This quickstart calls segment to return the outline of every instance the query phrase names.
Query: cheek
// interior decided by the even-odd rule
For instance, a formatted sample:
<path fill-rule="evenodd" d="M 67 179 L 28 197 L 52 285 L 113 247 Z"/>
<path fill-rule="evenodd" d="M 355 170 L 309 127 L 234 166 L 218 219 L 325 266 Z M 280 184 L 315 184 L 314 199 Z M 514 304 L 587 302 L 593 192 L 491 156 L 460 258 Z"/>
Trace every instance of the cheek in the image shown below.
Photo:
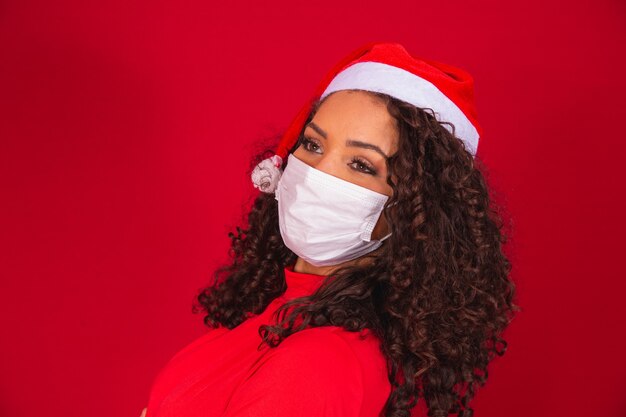
<path fill-rule="evenodd" d="M 363 185 L 381 194 L 388 195 L 386 196 L 391 196 L 392 192 L 392 190 L 390 186 L 385 183 L 381 182 L 377 182 L 373 187 L 372 184 L 365 184 Z"/>
<path fill-rule="evenodd" d="M 303 155 L 303 150 L 302 145 L 298 145 L 298 147 L 293 151 L 293 155 L 301 159 L 302 153 Z"/>
<path fill-rule="evenodd" d="M 303 148 L 301 144 L 293 153 L 294 156 L 298 159 L 310 165 L 312 164 L 311 158 L 311 154 L 305 150 Z"/>
<path fill-rule="evenodd" d="M 384 195 L 391 196 L 392 192 L 392 188 L 387 184 L 384 176 L 379 174 L 376 176 L 360 173 L 348 168 L 344 174 L 344 178 L 343 179 L 360 186 Z"/>
<path fill-rule="evenodd" d="M 374 186 L 369 186 L 368 188 L 374 189 L 373 190 L 385 195 L 390 196 L 393 194 L 393 190 L 391 186 L 387 184 L 386 177 L 386 173 L 382 173 L 384 174 L 379 174 L 379 176 L 375 182 Z"/>
<path fill-rule="evenodd" d="M 355 172 L 353 169 L 349 168 L 346 171 L 347 180 L 361 186 L 369 189 L 376 192 L 384 195 L 391 196 L 393 192 L 393 190 L 390 185 L 386 181 L 386 173 L 377 173 L 376 176 L 371 175 L 358 172 Z"/>

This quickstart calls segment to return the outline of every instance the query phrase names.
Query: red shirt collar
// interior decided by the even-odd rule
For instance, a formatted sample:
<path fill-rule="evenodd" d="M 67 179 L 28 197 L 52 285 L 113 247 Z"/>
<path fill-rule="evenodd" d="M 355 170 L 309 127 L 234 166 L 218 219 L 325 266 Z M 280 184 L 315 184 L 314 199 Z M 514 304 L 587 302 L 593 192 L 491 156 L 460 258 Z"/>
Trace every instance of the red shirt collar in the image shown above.
<path fill-rule="evenodd" d="M 296 264 L 284 267 L 284 273 L 287 286 L 287 290 L 285 292 L 283 297 L 290 298 L 288 299 L 309 295 L 313 293 L 323 282 L 327 276 L 314 274 L 297 272 L 293 270 L 295 265 Z"/>

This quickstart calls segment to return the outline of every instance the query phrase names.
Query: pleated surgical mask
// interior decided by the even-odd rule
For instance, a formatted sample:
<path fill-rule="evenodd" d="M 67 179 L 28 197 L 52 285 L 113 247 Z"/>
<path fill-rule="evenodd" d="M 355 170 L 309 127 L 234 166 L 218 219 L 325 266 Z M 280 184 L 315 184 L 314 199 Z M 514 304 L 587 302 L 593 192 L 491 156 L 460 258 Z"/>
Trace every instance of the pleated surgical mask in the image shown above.
<path fill-rule="evenodd" d="M 286 246 L 301 258 L 315 266 L 329 266 L 355 259 L 378 248 L 391 233 L 378 240 L 371 239 L 372 232 L 382 212 L 388 196 L 331 175 L 310 166 L 289 153 L 288 162 L 276 188 L 275 197 L 278 202 L 279 225 L 282 238 Z"/>

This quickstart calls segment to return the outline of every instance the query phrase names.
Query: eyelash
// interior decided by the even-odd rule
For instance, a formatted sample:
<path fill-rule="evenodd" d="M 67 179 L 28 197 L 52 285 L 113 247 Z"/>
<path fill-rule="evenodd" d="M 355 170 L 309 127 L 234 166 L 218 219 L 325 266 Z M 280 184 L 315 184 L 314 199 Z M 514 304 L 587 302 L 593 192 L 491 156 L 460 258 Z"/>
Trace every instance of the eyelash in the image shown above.
<path fill-rule="evenodd" d="M 355 156 L 351 160 L 350 164 L 358 164 L 362 165 L 365 169 L 360 169 L 356 168 L 357 171 L 367 174 L 372 175 L 376 175 L 377 173 L 375 169 L 368 163 L 364 160 L 360 158 Z M 313 140 L 309 138 L 303 136 L 301 139 L 301 143 L 306 151 L 309 152 L 318 153 L 310 149 L 308 145 L 316 145 L 319 149 L 319 144 Z"/>
<path fill-rule="evenodd" d="M 351 161 L 351 164 L 357 163 L 363 165 L 365 168 L 365 170 L 359 170 L 361 169 L 358 170 L 367 174 L 374 175 L 374 176 L 377 174 L 375 170 L 366 162 L 362 159 L 358 157 L 353 157 Z"/>
<path fill-rule="evenodd" d="M 308 145 L 312 145 L 311 144 L 316 146 L 319 147 L 319 144 L 309 138 L 305 137 L 301 137 L 301 144 L 302 144 L 304 149 L 309 152 L 312 152 L 317 153 L 309 148 Z"/>

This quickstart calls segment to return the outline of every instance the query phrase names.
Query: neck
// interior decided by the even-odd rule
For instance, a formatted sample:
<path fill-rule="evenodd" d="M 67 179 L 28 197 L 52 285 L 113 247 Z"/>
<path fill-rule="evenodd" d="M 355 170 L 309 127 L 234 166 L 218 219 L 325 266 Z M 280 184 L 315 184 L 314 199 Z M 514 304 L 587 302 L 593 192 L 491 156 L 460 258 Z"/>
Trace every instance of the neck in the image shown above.
<path fill-rule="evenodd" d="M 293 269 L 295 272 L 319 275 L 327 276 L 332 274 L 336 270 L 340 268 L 345 266 L 362 265 L 369 263 L 371 260 L 368 255 L 373 255 L 378 252 L 380 248 L 378 250 L 374 251 L 369 254 L 353 260 L 344 262 L 336 265 L 324 266 L 316 266 L 311 264 L 303 259 L 298 257 Z"/>
<path fill-rule="evenodd" d="M 326 276 L 331 274 L 336 267 L 337 266 L 315 266 L 301 258 L 298 258 L 293 268 L 294 271 L 296 272 L 309 274 L 322 275 Z"/>

